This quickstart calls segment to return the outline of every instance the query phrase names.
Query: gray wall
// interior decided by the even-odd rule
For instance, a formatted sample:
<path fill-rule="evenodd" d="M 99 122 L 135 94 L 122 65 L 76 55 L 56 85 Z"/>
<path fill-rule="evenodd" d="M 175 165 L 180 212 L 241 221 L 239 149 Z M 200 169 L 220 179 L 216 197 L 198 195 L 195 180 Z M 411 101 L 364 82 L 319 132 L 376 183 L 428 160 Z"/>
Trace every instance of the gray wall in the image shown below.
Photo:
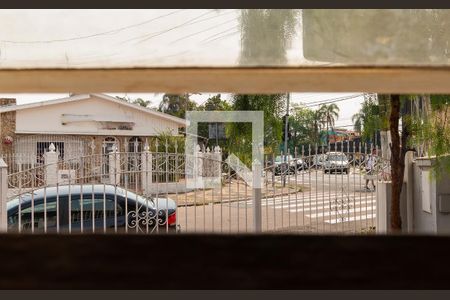
<path fill-rule="evenodd" d="M 413 197 L 414 209 L 413 213 L 414 225 L 414 233 L 450 234 L 450 213 L 442 212 L 439 207 L 439 198 L 445 198 L 450 202 L 450 178 L 449 174 L 444 174 L 438 178 L 427 176 L 427 180 L 422 179 L 423 173 L 425 171 L 430 170 L 432 161 L 429 159 L 417 159 L 414 164 L 414 193 Z M 430 200 L 431 212 L 424 211 L 423 204 L 423 200 L 424 180 L 430 185 Z"/>

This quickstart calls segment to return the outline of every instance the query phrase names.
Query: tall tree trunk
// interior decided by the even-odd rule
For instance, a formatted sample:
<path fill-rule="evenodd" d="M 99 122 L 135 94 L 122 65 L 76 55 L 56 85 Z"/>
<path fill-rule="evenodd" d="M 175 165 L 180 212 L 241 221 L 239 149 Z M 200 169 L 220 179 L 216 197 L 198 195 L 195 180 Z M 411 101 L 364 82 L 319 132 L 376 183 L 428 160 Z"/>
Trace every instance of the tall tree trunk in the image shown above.
<path fill-rule="evenodd" d="M 391 206 L 391 211 L 390 222 L 392 231 L 396 232 L 401 230 L 400 199 L 403 182 L 404 162 L 402 160 L 399 130 L 400 108 L 400 95 L 392 95 L 391 100 L 390 122 L 389 123 L 392 142 L 391 147 L 391 165 L 392 183 Z"/>

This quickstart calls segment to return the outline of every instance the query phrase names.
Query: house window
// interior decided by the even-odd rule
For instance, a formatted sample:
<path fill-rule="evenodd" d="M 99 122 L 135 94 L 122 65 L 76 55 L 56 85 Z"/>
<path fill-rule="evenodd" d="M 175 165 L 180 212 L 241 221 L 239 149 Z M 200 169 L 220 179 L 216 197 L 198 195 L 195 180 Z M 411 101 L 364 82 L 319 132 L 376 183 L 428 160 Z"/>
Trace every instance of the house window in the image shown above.
<path fill-rule="evenodd" d="M 109 178 L 109 158 L 108 154 L 112 152 L 113 152 L 115 146 L 118 152 L 119 147 L 119 143 L 117 139 L 114 137 L 108 137 L 103 140 L 102 151 L 102 177 L 106 179 L 107 178 Z"/>
<path fill-rule="evenodd" d="M 83 212 L 83 220 L 86 221 L 92 220 L 93 217 L 96 220 L 102 220 L 104 217 L 109 218 L 119 217 L 124 215 L 124 210 L 119 204 L 115 205 L 115 200 L 110 198 L 104 198 L 103 195 L 95 195 L 95 198 L 84 198 L 81 206 L 81 199 L 73 199 L 71 209 L 71 222 L 75 223 L 77 222 L 81 222 L 81 215 Z"/>
<path fill-rule="evenodd" d="M 133 128 L 134 123 L 128 122 L 101 122 L 101 129 L 106 130 L 132 130 Z"/>
<path fill-rule="evenodd" d="M 117 139 L 113 137 L 108 137 L 103 140 L 102 150 L 102 154 L 108 154 L 112 152 L 113 151 L 113 147 L 116 146 L 118 150 L 119 148 L 119 144 Z"/>
<path fill-rule="evenodd" d="M 225 133 L 225 124 L 223 123 L 215 123 L 211 124 L 208 124 L 209 139 L 224 139 L 226 138 Z"/>

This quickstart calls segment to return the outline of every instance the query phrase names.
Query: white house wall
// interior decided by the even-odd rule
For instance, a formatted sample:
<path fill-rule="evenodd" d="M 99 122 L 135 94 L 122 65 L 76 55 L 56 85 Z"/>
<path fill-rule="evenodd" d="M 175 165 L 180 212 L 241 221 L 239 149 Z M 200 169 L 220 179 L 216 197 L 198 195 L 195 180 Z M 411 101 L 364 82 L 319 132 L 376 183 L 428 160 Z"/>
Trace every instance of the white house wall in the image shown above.
<path fill-rule="evenodd" d="M 164 131 L 170 130 L 174 133 L 177 133 L 178 125 L 171 121 L 106 100 L 94 97 L 89 99 L 20 110 L 17 111 L 16 118 L 16 133 L 57 134 L 107 135 L 128 136 L 146 136 L 157 135 Z M 132 130 L 105 130 L 100 128 L 97 122 L 76 122 L 63 125 L 61 121 L 62 114 L 82 115 L 107 116 L 111 116 L 111 120 L 126 117 L 135 124 Z"/>

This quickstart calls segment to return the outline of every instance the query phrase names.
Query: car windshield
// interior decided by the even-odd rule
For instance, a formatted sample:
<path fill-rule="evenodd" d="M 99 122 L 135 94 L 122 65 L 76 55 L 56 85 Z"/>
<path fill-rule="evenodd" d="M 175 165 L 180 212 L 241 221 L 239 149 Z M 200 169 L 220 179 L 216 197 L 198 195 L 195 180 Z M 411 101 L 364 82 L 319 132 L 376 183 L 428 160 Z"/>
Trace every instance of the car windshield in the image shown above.
<path fill-rule="evenodd" d="M 328 155 L 328 160 L 331 161 L 345 161 L 346 159 L 346 157 L 342 155 L 330 155 L 329 157 Z"/>
<path fill-rule="evenodd" d="M 279 162 L 291 160 L 294 160 L 292 155 L 288 155 L 290 156 L 283 156 L 284 161 L 283 159 L 282 161 L 282 156 L 276 156 L 275 161 L 275 162 Z"/>

